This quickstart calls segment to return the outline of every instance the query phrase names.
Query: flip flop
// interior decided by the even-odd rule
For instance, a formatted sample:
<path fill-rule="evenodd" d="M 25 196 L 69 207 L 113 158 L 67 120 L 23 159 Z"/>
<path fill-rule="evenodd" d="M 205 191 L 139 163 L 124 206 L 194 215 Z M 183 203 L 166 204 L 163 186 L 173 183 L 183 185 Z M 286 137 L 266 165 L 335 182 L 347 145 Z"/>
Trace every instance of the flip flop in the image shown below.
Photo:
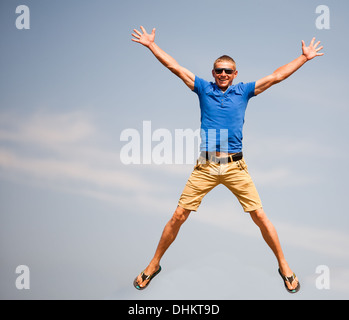
<path fill-rule="evenodd" d="M 288 292 L 293 294 L 298 292 L 300 289 L 300 284 L 298 280 L 298 286 L 294 289 L 289 289 L 287 286 L 286 282 L 289 282 L 291 285 L 293 281 L 294 281 L 296 277 L 295 273 L 293 273 L 293 275 L 289 277 L 284 276 L 281 272 L 279 268 L 278 271 L 284 282 L 285 287 Z"/>
<path fill-rule="evenodd" d="M 160 273 L 161 269 L 161 266 L 159 266 L 159 268 L 156 272 L 151 275 L 146 275 L 143 270 L 142 274 L 141 272 L 142 283 L 143 282 L 147 280 L 148 280 L 148 283 L 143 287 L 140 286 L 137 281 L 138 276 L 135 278 L 133 283 L 134 287 L 138 290 L 143 290 L 149 285 L 151 281 L 156 275 Z"/>

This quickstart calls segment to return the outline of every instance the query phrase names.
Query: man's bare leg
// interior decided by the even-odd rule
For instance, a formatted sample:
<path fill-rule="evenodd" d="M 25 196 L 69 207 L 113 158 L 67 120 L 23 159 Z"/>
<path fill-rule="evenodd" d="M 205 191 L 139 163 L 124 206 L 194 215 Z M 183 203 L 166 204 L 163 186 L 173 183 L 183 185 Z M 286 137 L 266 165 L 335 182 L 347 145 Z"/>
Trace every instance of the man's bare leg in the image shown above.
<path fill-rule="evenodd" d="M 293 273 L 288 264 L 284 256 L 279 240 L 276 229 L 267 217 L 263 209 L 262 208 L 254 211 L 250 212 L 251 217 L 256 224 L 260 229 L 263 237 L 266 242 L 269 246 L 275 255 L 278 262 L 281 273 L 286 276 L 291 276 Z M 298 281 L 297 276 L 292 284 L 285 282 L 289 289 L 296 289 Z"/>
<path fill-rule="evenodd" d="M 175 239 L 182 225 L 187 219 L 191 211 L 178 206 L 173 215 L 166 225 L 164 229 L 158 245 L 154 256 L 150 263 L 144 271 L 145 275 L 151 275 L 159 269 L 160 261 L 162 257 L 166 251 Z M 143 287 L 147 284 L 148 280 L 143 281 L 140 274 L 137 279 L 137 283 L 138 283 L 140 287 Z"/>

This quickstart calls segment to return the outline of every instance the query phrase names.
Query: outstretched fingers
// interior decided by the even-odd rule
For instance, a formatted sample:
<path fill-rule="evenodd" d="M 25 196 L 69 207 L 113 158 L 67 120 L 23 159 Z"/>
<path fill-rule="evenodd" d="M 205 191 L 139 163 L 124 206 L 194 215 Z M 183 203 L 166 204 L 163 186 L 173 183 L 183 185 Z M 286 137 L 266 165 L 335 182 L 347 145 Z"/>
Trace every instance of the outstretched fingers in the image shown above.
<path fill-rule="evenodd" d="M 134 29 L 132 30 L 140 36 L 142 35 L 142 33 L 136 29 Z"/>
<path fill-rule="evenodd" d="M 140 26 L 141 30 L 142 30 L 143 34 L 147 34 L 147 33 L 144 27 L 142 26 Z"/>
<path fill-rule="evenodd" d="M 318 41 L 314 46 L 315 49 L 321 42 L 322 41 Z"/>
<path fill-rule="evenodd" d="M 314 46 L 314 48 L 317 54 L 315 55 L 320 56 L 324 55 L 324 53 L 317 53 L 324 48 L 323 46 L 317 47 L 320 45 L 321 41 L 318 41 Z"/>
<path fill-rule="evenodd" d="M 315 44 L 315 37 L 313 37 L 308 47 L 306 45 L 304 41 L 302 39 L 302 47 L 303 53 L 308 60 L 310 60 L 317 56 L 321 56 L 325 54 L 321 52 L 320 52 L 323 48 L 323 46 L 319 46 L 321 42 L 322 41 L 317 41 Z"/>
<path fill-rule="evenodd" d="M 140 41 L 138 37 L 136 35 L 132 34 L 133 37 L 136 37 L 131 39 L 132 41 L 140 43 Z"/>
<path fill-rule="evenodd" d="M 132 36 L 133 36 L 132 41 L 139 43 L 147 47 L 149 47 L 152 42 L 153 44 L 155 37 L 155 27 L 152 31 L 151 34 L 148 34 L 146 30 L 143 26 L 140 26 L 141 31 L 137 30 L 138 29 L 133 29 L 134 33 L 133 31 Z"/>
<path fill-rule="evenodd" d="M 139 40 L 141 36 L 141 34 L 137 29 L 133 29 L 134 33 L 131 34 L 134 38 L 131 39 L 132 41 L 139 42 Z"/>
<path fill-rule="evenodd" d="M 140 36 L 138 34 L 132 33 L 132 36 L 138 39 L 140 39 Z"/>
<path fill-rule="evenodd" d="M 316 52 L 317 52 L 323 49 L 323 46 L 322 46 L 318 48 L 317 47 Z"/>

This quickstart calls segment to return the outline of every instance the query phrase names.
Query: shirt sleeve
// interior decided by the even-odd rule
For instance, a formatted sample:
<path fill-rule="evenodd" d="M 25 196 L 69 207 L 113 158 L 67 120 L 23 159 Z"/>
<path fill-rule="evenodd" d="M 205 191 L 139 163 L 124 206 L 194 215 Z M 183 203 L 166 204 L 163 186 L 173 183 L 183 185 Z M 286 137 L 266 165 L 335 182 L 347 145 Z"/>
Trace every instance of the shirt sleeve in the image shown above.
<path fill-rule="evenodd" d="M 207 84 L 207 81 L 206 81 L 202 79 L 197 76 L 195 76 L 194 89 L 193 91 L 199 95 L 203 92 L 203 90 Z"/>
<path fill-rule="evenodd" d="M 255 96 L 255 82 L 248 82 L 250 83 L 246 83 L 245 86 L 244 94 L 245 94 L 248 100 L 253 97 Z"/>

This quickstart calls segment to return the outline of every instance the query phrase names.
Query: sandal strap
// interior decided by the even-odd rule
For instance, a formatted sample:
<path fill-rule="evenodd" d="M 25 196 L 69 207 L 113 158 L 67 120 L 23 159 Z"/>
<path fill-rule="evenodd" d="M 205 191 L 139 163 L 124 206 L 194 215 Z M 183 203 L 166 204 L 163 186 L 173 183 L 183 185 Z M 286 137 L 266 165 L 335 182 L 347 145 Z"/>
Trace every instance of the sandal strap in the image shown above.
<path fill-rule="evenodd" d="M 295 273 L 292 273 L 294 274 L 289 277 L 285 276 L 283 276 L 284 280 L 290 283 L 291 285 L 293 281 L 294 281 L 296 277 Z"/>
<path fill-rule="evenodd" d="M 278 269 L 279 273 L 283 279 L 285 281 L 290 283 L 291 285 L 292 283 L 295 279 L 296 278 L 296 274 L 294 273 L 289 277 L 286 276 L 282 274 L 280 269 Z"/>
<path fill-rule="evenodd" d="M 143 281 L 149 280 L 149 281 L 153 279 L 161 270 L 161 266 L 159 266 L 159 269 L 152 274 L 151 275 L 147 275 L 143 272 L 145 271 L 144 269 L 142 273 L 141 274 L 141 276 Z"/>
<path fill-rule="evenodd" d="M 150 279 L 151 277 L 151 275 L 146 275 L 144 272 L 144 270 L 141 274 L 142 281 L 145 281 Z"/>

